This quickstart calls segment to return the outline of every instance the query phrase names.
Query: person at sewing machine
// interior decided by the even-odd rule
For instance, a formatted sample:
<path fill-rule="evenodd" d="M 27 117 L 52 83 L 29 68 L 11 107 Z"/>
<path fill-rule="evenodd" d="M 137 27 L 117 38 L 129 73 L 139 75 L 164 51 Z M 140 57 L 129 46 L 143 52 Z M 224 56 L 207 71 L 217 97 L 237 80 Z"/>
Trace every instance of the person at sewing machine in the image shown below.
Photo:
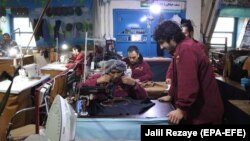
<path fill-rule="evenodd" d="M 110 94 L 99 94 L 94 96 L 94 100 L 95 99 L 102 101 L 107 99 L 111 97 L 130 97 L 134 99 L 142 99 L 147 98 L 147 93 L 144 88 L 139 85 L 136 81 L 136 80 L 132 78 L 125 75 L 123 71 L 126 71 L 126 63 L 120 60 L 116 60 L 112 59 L 105 62 L 105 69 L 103 74 L 98 74 L 94 75 L 86 80 L 85 82 L 79 84 L 78 87 L 91 86 L 101 86 L 106 87 L 107 90 L 110 90 Z"/>
<path fill-rule="evenodd" d="M 132 71 L 132 73 L 131 77 L 135 79 L 140 82 L 147 81 L 151 80 L 152 78 L 152 74 L 153 74 L 149 65 L 146 61 L 143 60 L 143 56 L 141 55 L 137 46 L 131 45 L 133 46 L 129 46 L 128 51 L 128 57 L 124 59 L 124 60 L 128 66 Z"/>
<path fill-rule="evenodd" d="M 8 33 L 4 33 L 3 35 L 3 39 L 4 40 L 0 41 L 0 56 L 8 56 L 9 53 L 8 53 L 11 48 L 17 46 L 17 45 L 16 41 L 12 40 L 9 34 Z"/>
<path fill-rule="evenodd" d="M 66 65 L 67 68 L 72 69 L 74 68 L 76 69 L 76 74 L 77 76 L 81 76 L 83 73 L 83 64 L 81 64 L 81 60 L 82 62 L 84 58 L 84 54 L 85 53 L 81 52 L 81 47 L 80 45 L 76 45 L 72 47 L 72 56 L 69 60 L 69 61 Z M 79 66 L 76 66 L 77 64 Z M 78 67 L 76 68 L 74 67 Z"/>

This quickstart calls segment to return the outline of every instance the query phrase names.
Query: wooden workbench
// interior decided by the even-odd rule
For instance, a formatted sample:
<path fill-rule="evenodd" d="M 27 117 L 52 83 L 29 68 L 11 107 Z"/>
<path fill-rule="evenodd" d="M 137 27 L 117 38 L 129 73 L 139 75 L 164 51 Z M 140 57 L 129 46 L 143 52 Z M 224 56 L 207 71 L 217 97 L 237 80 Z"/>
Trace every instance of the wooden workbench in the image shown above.
<path fill-rule="evenodd" d="M 230 124 L 250 124 L 250 100 L 228 100 L 228 104 L 229 103 L 227 107 L 229 107 L 230 108 L 226 109 L 226 113 L 230 116 L 227 117 L 227 122 Z"/>
<path fill-rule="evenodd" d="M 66 64 L 56 63 L 50 63 L 52 64 L 47 64 L 47 65 L 41 68 L 41 72 L 42 74 L 46 74 L 50 75 L 51 79 L 52 78 L 56 76 L 62 72 L 67 70 L 66 66 L 65 68 Z"/>
<path fill-rule="evenodd" d="M 5 141 L 6 130 L 11 119 L 14 114 L 18 111 L 24 108 L 31 107 L 32 105 L 31 89 L 37 86 L 50 78 L 47 74 L 47 76 L 43 76 L 42 75 L 40 79 L 35 79 L 31 80 L 27 78 L 23 78 L 22 76 L 16 76 L 14 79 L 9 98 L 2 114 L 0 117 L 0 126 L 1 124 L 0 133 L 0 139 L 1 141 Z M 31 116 L 26 113 L 19 116 L 18 116 L 14 122 L 15 123 L 14 128 L 15 128 L 27 123 L 35 116 Z M 9 80 L 5 80 L 0 82 L 0 100 L 1 102 L 11 82 Z"/>
<path fill-rule="evenodd" d="M 13 65 L 14 60 L 16 59 L 16 63 L 19 64 L 20 64 L 21 60 L 21 58 L 17 58 L 5 57 L 0 57 L 0 73 L 4 71 L 8 72 L 9 74 L 13 75 L 15 71 L 15 67 Z M 34 59 L 33 55 L 25 55 L 23 58 L 23 65 L 31 64 L 34 63 Z"/>

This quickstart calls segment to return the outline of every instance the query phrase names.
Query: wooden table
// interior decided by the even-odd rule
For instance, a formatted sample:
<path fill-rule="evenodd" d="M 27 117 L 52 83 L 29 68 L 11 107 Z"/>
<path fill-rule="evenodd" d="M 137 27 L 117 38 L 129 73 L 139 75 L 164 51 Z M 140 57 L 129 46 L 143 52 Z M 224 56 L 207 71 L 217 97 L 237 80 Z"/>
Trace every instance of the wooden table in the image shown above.
<path fill-rule="evenodd" d="M 222 75 L 215 74 L 216 81 L 217 80 L 223 82 L 229 85 L 234 87 L 243 91 L 245 91 L 245 88 L 243 86 L 242 87 L 240 83 L 229 79 L 229 78 L 221 76 Z"/>
<path fill-rule="evenodd" d="M 56 76 L 62 72 L 67 70 L 68 69 L 64 66 L 67 64 L 55 63 L 50 63 L 52 64 L 47 64 L 47 65 L 41 68 L 41 73 L 44 74 L 49 74 L 52 78 Z"/>
<path fill-rule="evenodd" d="M 238 108 L 242 111 L 249 116 L 249 120 L 250 118 L 250 100 L 229 100 L 229 102 Z"/>
<path fill-rule="evenodd" d="M 247 93 L 246 89 L 242 86 L 241 85 L 239 82 L 231 80 L 229 78 L 218 75 L 215 76 L 217 77 L 215 77 L 217 81 L 218 86 L 220 90 L 221 95 L 224 101 L 226 101 L 230 99 L 230 100 L 233 99 L 242 99 L 240 100 L 248 99 Z"/>
<path fill-rule="evenodd" d="M 21 63 L 21 59 L 20 57 L 18 58 L 2 57 L 0 57 L 0 73 L 4 71 L 8 72 L 9 74 L 13 75 L 15 71 L 15 67 L 13 65 L 15 59 L 16 61 L 16 63 L 19 64 Z M 34 56 L 32 55 L 25 55 L 23 58 L 23 65 L 31 64 L 34 63 Z"/>
<path fill-rule="evenodd" d="M 31 93 L 31 88 L 32 88 L 38 85 L 49 78 L 48 74 L 45 76 L 41 76 L 41 78 L 40 79 L 36 79 L 30 80 L 28 78 L 24 78 L 20 76 L 15 77 L 12 87 L 10 96 L 8 100 L 4 110 L 1 116 L 0 117 L 0 126 L 1 124 L 0 133 L 0 137 L 1 141 L 5 141 L 6 129 L 13 115 L 18 111 L 24 108 L 31 107 L 32 105 L 32 100 L 30 95 Z M 18 127 L 26 123 L 35 117 L 25 114 L 24 114 L 19 117 L 17 117 L 16 123 L 14 127 Z M 9 79 L 4 81 L 0 82 L 0 101 L 2 101 L 2 100 L 10 83 Z"/>
<path fill-rule="evenodd" d="M 225 115 L 226 123 L 231 124 L 250 124 L 250 101 L 249 99 L 247 100 L 230 100 L 226 101 L 228 102 L 227 106 L 228 105 L 225 109 Z"/>

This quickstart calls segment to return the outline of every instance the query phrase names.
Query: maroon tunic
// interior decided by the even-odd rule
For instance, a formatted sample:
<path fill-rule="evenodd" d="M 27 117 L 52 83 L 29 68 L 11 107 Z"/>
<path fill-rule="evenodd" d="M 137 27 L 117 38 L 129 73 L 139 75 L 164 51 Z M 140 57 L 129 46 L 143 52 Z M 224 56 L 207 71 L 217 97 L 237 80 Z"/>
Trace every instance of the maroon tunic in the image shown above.
<path fill-rule="evenodd" d="M 135 86 L 131 86 L 123 84 L 121 81 L 116 82 L 118 83 L 114 83 L 113 96 L 116 97 L 131 97 L 135 99 L 143 99 L 147 97 L 147 93 L 144 88 L 140 86 L 137 82 Z M 96 80 L 100 77 L 102 76 L 100 74 L 96 74 L 88 78 L 85 82 L 79 84 L 78 87 L 87 86 L 97 86 Z M 97 99 L 101 99 L 105 98 L 104 94 L 99 94 L 95 96 Z"/>
<path fill-rule="evenodd" d="M 81 76 L 83 74 L 84 68 L 83 59 L 84 61 L 84 53 L 81 52 L 77 55 L 73 55 L 70 59 L 68 64 L 66 64 L 66 67 L 70 69 L 71 69 L 75 68 L 76 70 L 76 74 L 77 76 Z"/>
<path fill-rule="evenodd" d="M 205 54 L 209 59 L 209 53 L 207 52 L 209 52 L 207 47 L 205 45 L 198 41 L 193 39 L 195 42 L 199 44 L 198 47 L 201 48 L 201 49 Z M 171 61 L 167 71 L 166 74 L 166 80 L 168 78 L 172 79 L 173 66 L 171 65 L 173 65 L 172 62 L 173 61 Z"/>
<path fill-rule="evenodd" d="M 169 93 L 174 100 L 176 108 L 179 108 L 187 112 L 186 119 L 188 123 L 194 124 L 217 123 L 221 122 L 224 110 L 223 105 L 218 87 L 215 78 L 211 65 L 205 53 L 203 52 L 201 47 L 199 47 L 200 45 L 193 40 L 189 38 L 185 38 L 182 42 L 177 45 L 175 54 L 173 57 L 173 61 L 172 65 L 173 69 L 173 77 L 171 87 Z"/>
<path fill-rule="evenodd" d="M 152 74 L 153 74 L 149 65 L 146 61 L 144 61 L 142 56 L 140 55 L 139 59 L 138 57 L 138 62 L 134 64 L 131 64 L 128 58 L 125 58 L 124 60 L 129 67 L 131 68 L 132 72 L 132 78 L 137 79 L 139 79 L 141 82 L 146 81 L 152 80 Z"/>

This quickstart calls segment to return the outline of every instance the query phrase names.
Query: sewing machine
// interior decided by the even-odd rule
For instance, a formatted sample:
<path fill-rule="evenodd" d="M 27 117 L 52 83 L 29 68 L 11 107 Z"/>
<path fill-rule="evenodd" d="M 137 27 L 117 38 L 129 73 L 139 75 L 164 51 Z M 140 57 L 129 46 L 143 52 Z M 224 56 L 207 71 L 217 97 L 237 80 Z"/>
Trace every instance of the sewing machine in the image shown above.
<path fill-rule="evenodd" d="M 109 85 L 105 87 L 101 86 L 85 86 L 81 87 L 78 91 L 78 96 L 76 96 L 76 111 L 80 117 L 83 116 L 88 116 L 89 114 L 87 110 L 87 106 L 88 107 L 91 100 L 93 100 L 93 96 L 96 94 L 104 94 L 106 95 L 108 99 L 112 99 L 112 84 Z"/>

